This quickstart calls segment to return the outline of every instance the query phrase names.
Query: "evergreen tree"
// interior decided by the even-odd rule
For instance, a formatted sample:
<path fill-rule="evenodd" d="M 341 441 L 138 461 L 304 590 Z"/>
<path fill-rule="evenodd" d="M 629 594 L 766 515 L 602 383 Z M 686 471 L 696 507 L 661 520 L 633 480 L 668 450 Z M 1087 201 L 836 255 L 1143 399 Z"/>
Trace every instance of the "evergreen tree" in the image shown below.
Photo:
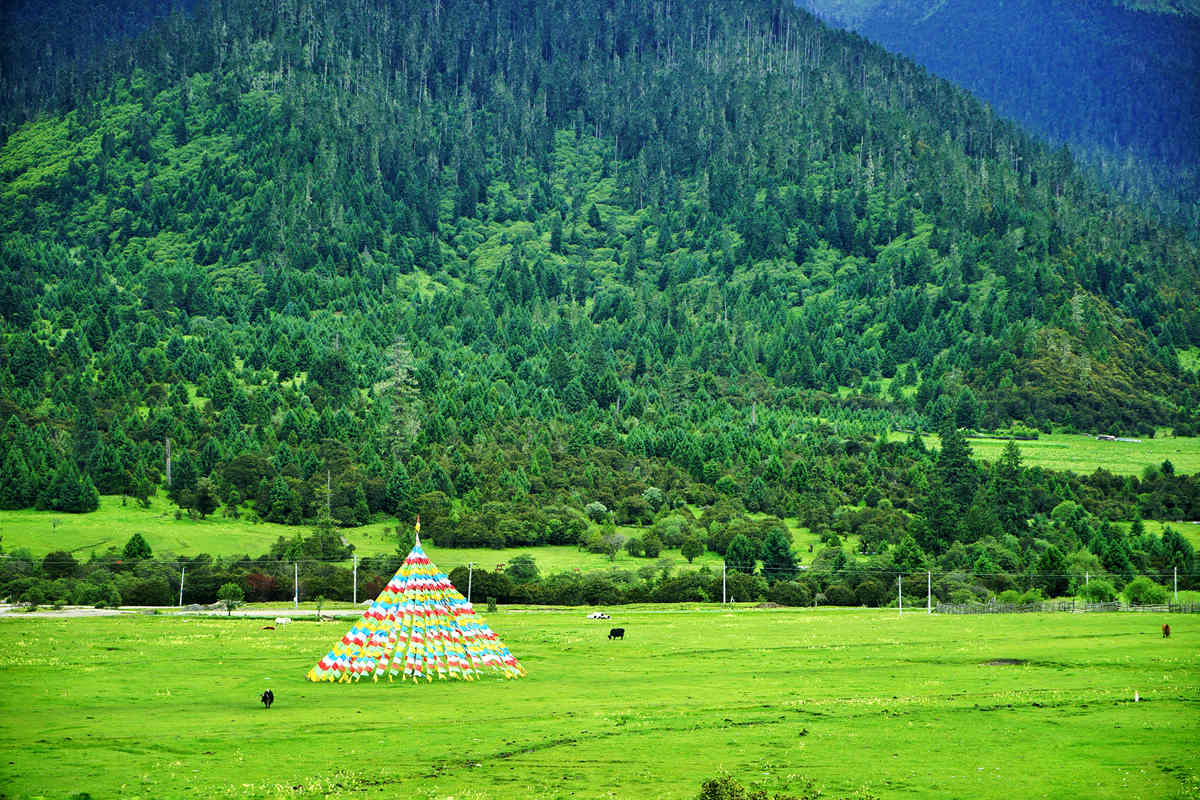
<path fill-rule="evenodd" d="M 1061 551 L 1054 545 L 1050 545 L 1042 554 L 1038 560 L 1035 568 L 1037 585 L 1041 588 L 1047 598 L 1061 597 L 1069 592 L 1069 578 L 1066 561 Z"/>
<path fill-rule="evenodd" d="M 738 534 L 731 540 L 725 553 L 725 561 L 728 569 L 750 575 L 754 573 L 760 549 L 756 542 L 743 534 Z"/>
<path fill-rule="evenodd" d="M 897 544 L 893 553 L 893 559 L 897 567 L 901 572 L 910 573 L 925 569 L 927 561 L 926 554 L 911 534 L 906 533 Z"/>
<path fill-rule="evenodd" d="M 152 558 L 152 551 L 149 545 L 145 540 L 141 533 L 134 533 L 127 542 L 124 547 L 122 556 L 124 560 L 132 561 Z"/>
<path fill-rule="evenodd" d="M 90 478 L 76 467 L 73 459 L 68 458 L 63 461 L 48 483 L 42 490 L 37 499 L 37 506 L 41 509 L 74 513 L 87 513 L 99 508 L 100 496 Z"/>
<path fill-rule="evenodd" d="M 115 449 L 106 442 L 101 441 L 92 452 L 88 467 L 88 471 L 101 494 L 117 494 L 126 491 L 128 477 Z"/>
<path fill-rule="evenodd" d="M 997 517 L 1004 532 L 1020 536 L 1027 531 L 1030 514 L 1030 505 L 1028 491 L 1024 484 L 1024 470 L 1022 465 L 1020 451 L 1014 441 L 1010 440 L 1005 446 L 999 459 L 993 468 L 990 480 L 990 498 Z"/>
<path fill-rule="evenodd" d="M 18 447 L 10 444 L 0 462 L 0 509 L 17 509 L 29 507 L 35 499 L 34 482 L 23 453 Z"/>
<path fill-rule="evenodd" d="M 962 513 L 969 507 L 977 486 L 977 469 L 971 458 L 971 450 L 965 438 L 951 420 L 943 425 L 939 430 L 941 448 L 937 457 L 935 472 L 938 480 L 943 488 Z"/>
<path fill-rule="evenodd" d="M 770 582 L 791 580 L 797 573 L 796 557 L 792 550 L 791 536 L 784 529 L 777 527 L 771 530 L 764 541 L 761 550 L 761 556 L 763 563 L 763 573 Z"/>

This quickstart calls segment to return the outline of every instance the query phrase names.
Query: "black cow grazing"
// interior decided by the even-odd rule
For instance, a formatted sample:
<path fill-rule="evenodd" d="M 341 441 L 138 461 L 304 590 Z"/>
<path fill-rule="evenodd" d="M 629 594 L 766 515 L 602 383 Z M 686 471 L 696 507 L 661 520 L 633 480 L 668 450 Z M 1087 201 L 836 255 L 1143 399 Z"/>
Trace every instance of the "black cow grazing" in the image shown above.
<path fill-rule="evenodd" d="M 272 690 L 268 689 L 262 695 L 260 699 L 264 706 L 268 709 L 270 708 L 274 700 L 274 695 Z"/>
<path fill-rule="evenodd" d="M 1170 638 L 1170 628 L 1169 624 L 1164 624 L 1162 627 L 1162 638 Z"/>
<path fill-rule="evenodd" d="M 611 628 L 608 637 L 609 640 L 616 639 L 623 639 L 625 632 L 625 628 Z"/>

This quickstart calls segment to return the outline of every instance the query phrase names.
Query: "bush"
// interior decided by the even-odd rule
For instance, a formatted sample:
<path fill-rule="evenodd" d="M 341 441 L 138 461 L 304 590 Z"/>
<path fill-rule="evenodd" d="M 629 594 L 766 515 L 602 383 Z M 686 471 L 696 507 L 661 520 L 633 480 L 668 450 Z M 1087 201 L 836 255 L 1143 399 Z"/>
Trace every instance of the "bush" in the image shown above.
<path fill-rule="evenodd" d="M 657 558 L 662 550 L 663 543 L 657 536 L 652 533 L 647 533 L 642 540 L 643 553 L 646 558 Z"/>
<path fill-rule="evenodd" d="M 592 501 L 587 504 L 584 510 L 589 519 L 597 523 L 604 521 L 608 514 L 608 510 L 606 506 L 598 501 Z"/>
<path fill-rule="evenodd" d="M 888 593 L 885 587 L 879 580 L 872 578 L 868 578 L 861 582 L 855 590 L 855 595 L 859 605 L 871 607 L 879 607 L 883 605 L 887 598 Z"/>
<path fill-rule="evenodd" d="M 119 587 L 120 595 L 128 605 L 151 606 L 163 606 L 171 604 L 171 589 L 166 578 L 160 577 L 139 578 L 132 576 L 127 576 Z"/>
<path fill-rule="evenodd" d="M 1036 588 L 1031 588 L 1019 597 L 1017 603 L 1025 605 L 1044 602 L 1044 598 L 1040 589 Z"/>
<path fill-rule="evenodd" d="M 979 598 L 972 590 L 965 588 L 960 588 L 952 591 L 950 595 L 950 603 L 957 605 L 965 605 L 977 603 Z"/>
<path fill-rule="evenodd" d="M 807 584 L 794 581 L 778 581 L 768 590 L 767 599 L 784 606 L 807 606 L 812 603 L 813 595 L 811 588 Z"/>
<path fill-rule="evenodd" d="M 1168 594 L 1166 588 L 1156 583 L 1144 576 L 1139 576 L 1124 587 L 1123 595 L 1131 605 L 1153 605 L 1166 603 Z"/>
<path fill-rule="evenodd" d="M 1105 579 L 1098 579 L 1093 579 L 1079 590 L 1079 595 L 1085 602 L 1094 603 L 1110 602 L 1116 599 L 1117 595 L 1116 591 L 1112 583 Z"/>
<path fill-rule="evenodd" d="M 856 598 L 854 593 L 846 584 L 833 584 L 825 590 L 826 601 L 829 605 L 840 606 L 851 606 L 856 604 Z"/>
<path fill-rule="evenodd" d="M 800 796 L 777 793 L 770 795 L 763 789 L 748 789 L 729 775 L 724 774 L 704 781 L 697 800 L 802 800 L 802 798 L 818 798 L 823 794 L 810 780 L 806 780 Z M 867 800 L 875 796 L 859 792 L 857 796 Z"/>
<path fill-rule="evenodd" d="M 730 571 L 726 575 L 726 592 L 731 601 L 735 599 L 742 602 L 760 601 L 765 599 L 768 591 L 768 585 L 766 579 L 760 576 L 756 576 Z"/>
<path fill-rule="evenodd" d="M 46 602 L 45 592 L 40 584 L 34 584 L 25 591 L 20 598 L 20 602 L 25 605 L 31 610 L 35 610 L 40 605 Z"/>

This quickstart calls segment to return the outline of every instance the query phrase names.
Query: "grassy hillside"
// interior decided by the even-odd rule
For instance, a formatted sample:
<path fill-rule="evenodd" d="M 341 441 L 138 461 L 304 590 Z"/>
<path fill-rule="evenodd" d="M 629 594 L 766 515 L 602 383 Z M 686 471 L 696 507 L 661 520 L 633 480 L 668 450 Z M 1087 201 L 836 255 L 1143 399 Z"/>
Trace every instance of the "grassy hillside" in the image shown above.
<path fill-rule="evenodd" d="M 351 798 L 368 793 L 419 798 L 599 797 L 695 798 L 703 780 L 724 772 L 747 786 L 808 797 L 879 799 L 904 794 L 1002 800 L 1013 797 L 1186 798 L 1200 787 L 1192 744 L 1200 734 L 1193 625 L 1185 614 L 1172 617 L 1172 639 L 1158 637 L 1162 617 L 1140 614 L 944 617 L 877 611 L 623 609 L 612 620 L 628 629 L 626 641 L 606 641 L 607 622 L 588 623 L 581 608 L 550 612 L 504 610 L 486 619 L 528 670 L 527 679 L 470 683 L 313 685 L 302 678 L 347 626 L 298 622 L 278 631 L 260 631 L 261 621 L 151 617 L 65 620 L 0 620 L 0 662 L 13 687 L 0 698 L 0 744 L 7 754 L 3 774 L 9 797 L 61 799 L 84 791 L 95 797 Z M 268 686 L 277 698 L 269 712 L 257 700 Z"/>
<path fill-rule="evenodd" d="M 1147 468 L 1159 468 L 1164 461 L 1170 461 L 1179 472 L 1190 474 L 1200 471 L 1200 439 L 1193 437 L 1159 437 L 1127 441 L 1104 441 L 1089 434 L 1040 434 L 1037 440 L 1017 441 L 1024 462 L 1027 466 L 1086 475 L 1102 468 L 1116 475 L 1141 476 Z M 968 441 L 976 458 L 990 462 L 998 460 L 1007 442 L 999 439 L 973 438 Z M 935 434 L 923 437 L 927 447 L 939 447 L 939 439 Z M 889 437 L 894 441 L 907 440 L 907 435 L 893 432 Z"/>

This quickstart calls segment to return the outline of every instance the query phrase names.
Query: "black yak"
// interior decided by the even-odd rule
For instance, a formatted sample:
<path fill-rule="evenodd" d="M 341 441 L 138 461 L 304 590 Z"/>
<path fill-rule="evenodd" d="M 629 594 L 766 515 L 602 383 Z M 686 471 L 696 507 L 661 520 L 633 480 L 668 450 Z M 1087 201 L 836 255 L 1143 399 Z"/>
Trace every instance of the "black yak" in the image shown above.
<path fill-rule="evenodd" d="M 1170 628 L 1169 624 L 1163 624 L 1162 629 L 1162 638 L 1170 638 Z"/>
<path fill-rule="evenodd" d="M 623 639 L 625 631 L 625 628 L 611 628 L 607 639 Z"/>
<path fill-rule="evenodd" d="M 268 689 L 262 695 L 260 699 L 264 706 L 268 709 L 270 708 L 274 700 L 274 695 L 272 690 Z"/>

